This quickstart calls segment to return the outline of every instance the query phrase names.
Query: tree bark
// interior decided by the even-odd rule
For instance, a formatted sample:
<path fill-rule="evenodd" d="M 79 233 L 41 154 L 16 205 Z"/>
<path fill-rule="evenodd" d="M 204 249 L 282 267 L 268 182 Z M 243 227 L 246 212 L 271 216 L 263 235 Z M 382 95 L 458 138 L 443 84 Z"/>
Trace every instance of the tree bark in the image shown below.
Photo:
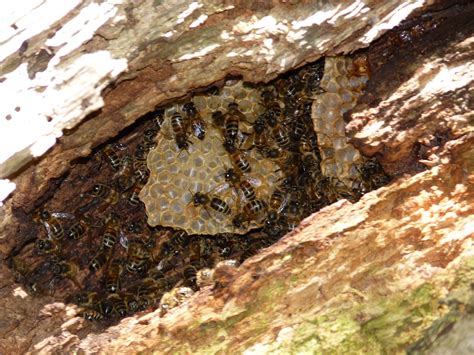
<path fill-rule="evenodd" d="M 18 187 L 0 212 L 0 251 L 4 259 L 19 242 L 31 233 L 23 218 L 54 185 L 50 181 L 67 171 L 70 160 L 90 154 L 91 149 L 111 137 L 157 105 L 219 81 L 228 74 L 241 75 L 249 82 L 268 81 L 281 73 L 326 55 L 348 53 L 371 44 L 366 53 L 371 64 L 371 79 L 358 107 L 347 115 L 347 130 L 352 142 L 364 155 L 377 156 L 387 171 L 399 174 L 390 185 L 365 195 L 357 204 L 342 200 L 305 219 L 299 228 L 236 269 L 225 267 L 215 270 L 215 284 L 201 290 L 161 318 L 158 311 L 131 317 L 110 328 L 88 323 L 76 316 L 76 308 L 49 297 L 31 298 L 15 283 L 12 271 L 3 263 L 0 270 L 0 292 L 3 315 L 0 322 L 0 349 L 3 354 L 16 351 L 37 353 L 90 352 L 259 352 L 369 353 L 422 351 L 443 342 L 443 336 L 460 317 L 466 325 L 472 323 L 473 238 L 474 232 L 474 143 L 472 107 L 473 58 L 472 23 L 474 7 L 466 2 L 374 1 L 342 5 L 338 2 L 319 1 L 317 9 L 305 3 L 297 4 L 262 2 L 249 9 L 244 2 L 233 4 L 206 2 L 201 8 L 184 1 L 170 5 L 156 1 L 105 3 L 79 2 L 59 15 L 45 15 L 44 20 L 31 27 L 26 19 L 48 10 L 53 1 L 46 1 L 37 7 L 23 10 L 28 16 L 12 20 L 10 38 L 2 44 L 1 85 L 14 93 L 2 107 L 1 135 L 12 134 L 11 125 L 23 132 L 34 119 L 37 131 L 14 142 L 2 154 L 2 178 L 10 177 Z M 31 149 L 48 150 L 59 136 L 59 140 L 41 160 L 31 163 Z M 412 13 L 412 17 L 400 27 L 377 40 L 389 27 L 394 27 Z M 466 338 L 449 347 L 458 354 Z"/>

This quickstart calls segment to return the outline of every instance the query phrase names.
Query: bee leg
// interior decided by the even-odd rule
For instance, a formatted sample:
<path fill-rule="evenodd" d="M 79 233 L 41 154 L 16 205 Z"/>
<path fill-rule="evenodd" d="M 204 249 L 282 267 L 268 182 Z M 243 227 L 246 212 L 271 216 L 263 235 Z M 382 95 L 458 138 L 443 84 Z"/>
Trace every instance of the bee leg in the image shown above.
<path fill-rule="evenodd" d="M 180 149 L 180 152 L 178 154 L 178 158 L 180 158 L 182 152 L 185 151 L 186 151 L 188 155 L 190 154 L 187 148 L 183 148 L 185 149 Z M 188 142 L 192 144 L 194 143 L 190 142 Z"/>

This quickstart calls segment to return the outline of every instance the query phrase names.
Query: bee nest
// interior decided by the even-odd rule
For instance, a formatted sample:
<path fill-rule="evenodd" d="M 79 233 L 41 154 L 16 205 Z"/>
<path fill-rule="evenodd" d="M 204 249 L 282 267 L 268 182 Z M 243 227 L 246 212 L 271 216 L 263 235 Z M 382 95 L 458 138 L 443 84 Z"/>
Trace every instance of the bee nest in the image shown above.
<path fill-rule="evenodd" d="M 157 139 L 157 146 L 148 154 L 147 165 L 150 171 L 150 178 L 140 194 L 140 198 L 145 204 L 148 217 L 148 223 L 152 226 L 160 225 L 184 230 L 189 234 L 247 233 L 251 229 L 261 226 L 261 221 L 253 221 L 237 229 L 232 224 L 232 218 L 240 211 L 243 203 L 234 189 L 225 182 L 224 173 L 232 164 L 226 151 L 223 146 L 223 136 L 220 128 L 214 126 L 212 122 L 212 113 L 218 110 L 225 114 L 229 103 L 236 102 L 248 121 L 252 122 L 264 109 L 259 103 L 261 93 L 255 89 L 247 88 L 239 81 L 227 83 L 218 95 L 202 94 L 195 95 L 192 100 L 206 126 L 205 138 L 201 141 L 189 133 L 190 144 L 187 150 L 178 148 L 171 124 L 171 116 L 178 111 L 185 117 L 181 104 L 173 105 L 165 109 L 164 121 Z M 262 158 L 254 149 L 243 153 L 250 164 L 252 170 L 247 175 L 260 183 L 255 187 L 258 199 L 271 194 L 271 188 L 281 177 L 277 166 L 271 160 Z M 231 210 L 231 214 L 223 214 L 202 206 L 195 206 L 192 202 L 193 194 L 198 192 L 217 197 L 226 202 Z M 240 122 L 240 130 L 246 133 L 246 122 Z"/>
<path fill-rule="evenodd" d="M 320 85 L 324 92 L 315 97 L 312 107 L 312 117 L 321 155 L 321 167 L 322 175 L 332 178 L 337 178 L 350 188 L 353 180 L 359 179 L 357 165 L 362 164 L 363 160 L 358 150 L 349 143 L 345 134 L 345 123 L 343 119 L 343 114 L 354 107 L 368 79 L 368 73 L 360 67 L 356 66 L 352 59 L 343 57 L 326 57 L 324 72 Z"/>

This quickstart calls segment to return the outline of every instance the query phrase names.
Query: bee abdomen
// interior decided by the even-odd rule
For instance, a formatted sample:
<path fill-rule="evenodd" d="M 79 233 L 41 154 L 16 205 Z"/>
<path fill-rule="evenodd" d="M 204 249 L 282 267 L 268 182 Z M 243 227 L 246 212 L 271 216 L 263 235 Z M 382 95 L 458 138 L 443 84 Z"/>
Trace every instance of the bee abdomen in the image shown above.
<path fill-rule="evenodd" d="M 281 148 L 285 148 L 290 144 L 290 140 L 289 136 L 287 132 L 283 127 L 279 126 L 278 126 L 271 132 L 273 132 L 273 136 L 276 142 Z"/>
<path fill-rule="evenodd" d="M 253 187 L 248 181 L 243 181 L 240 186 L 241 190 L 243 193 L 246 199 L 250 201 L 250 200 L 254 200 L 256 197 L 255 189 Z"/>
<path fill-rule="evenodd" d="M 223 214 L 228 214 L 230 213 L 230 209 L 227 203 L 219 198 L 213 197 L 211 200 L 210 205 L 213 209 Z"/>

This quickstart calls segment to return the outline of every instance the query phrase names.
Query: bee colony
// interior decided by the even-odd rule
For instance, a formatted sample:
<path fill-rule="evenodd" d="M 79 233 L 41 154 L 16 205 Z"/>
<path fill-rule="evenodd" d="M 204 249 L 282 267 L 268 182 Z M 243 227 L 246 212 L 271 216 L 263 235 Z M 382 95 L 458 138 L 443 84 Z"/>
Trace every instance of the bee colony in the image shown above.
<path fill-rule="evenodd" d="M 329 58 L 306 66 L 259 87 L 252 87 L 236 80 L 227 81 L 223 87 L 215 87 L 168 106 L 158 108 L 141 118 L 136 125 L 101 147 L 88 159 L 77 161 L 51 197 L 37 203 L 37 210 L 31 217 L 37 231 L 35 242 L 20 246 L 11 261 L 18 280 L 32 293 L 58 295 L 79 306 L 84 317 L 89 320 L 115 319 L 157 307 L 165 310 L 196 291 L 200 286 L 211 284 L 212 269 L 218 264 L 236 265 L 297 227 L 304 217 L 341 198 L 357 201 L 363 193 L 386 184 L 388 178 L 375 160 L 364 159 L 348 142 L 344 134 L 343 112 L 353 107 L 368 77 L 366 68 L 347 59 Z"/>

